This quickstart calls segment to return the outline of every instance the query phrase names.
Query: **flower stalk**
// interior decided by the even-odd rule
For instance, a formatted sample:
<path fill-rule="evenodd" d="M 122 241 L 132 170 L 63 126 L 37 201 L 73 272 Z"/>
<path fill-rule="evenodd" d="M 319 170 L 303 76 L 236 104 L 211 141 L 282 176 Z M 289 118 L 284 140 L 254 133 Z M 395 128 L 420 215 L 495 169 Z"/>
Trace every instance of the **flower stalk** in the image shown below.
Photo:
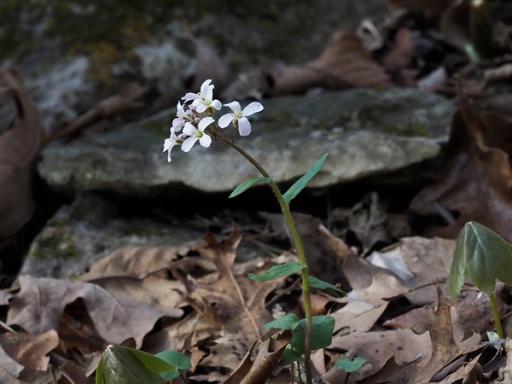
<path fill-rule="evenodd" d="M 311 174 L 311 170 L 296 182 L 301 186 L 294 189 L 295 185 L 289 189 L 293 191 L 290 197 L 288 192 L 283 195 L 275 182 L 261 165 L 232 139 L 227 137 L 222 130 L 230 126 L 242 136 L 249 136 L 252 130 L 249 117 L 260 112 L 264 109 L 262 104 L 256 101 L 249 103 L 243 110 L 239 102 L 235 101 L 223 105 L 232 111 L 224 115 L 216 123 L 213 117 L 223 106 L 219 100 L 214 99 L 213 94 L 214 85 L 210 79 L 203 81 L 199 93 L 187 93 L 182 99 L 185 104 L 177 103 L 177 116 L 173 119 L 169 138 L 165 140 L 163 151 L 168 153 L 168 161 L 171 162 L 171 152 L 174 146 L 181 147 L 182 152 L 189 152 L 197 143 L 204 148 L 209 148 L 213 141 L 221 141 L 233 148 L 252 164 L 265 179 L 264 182 L 268 184 L 278 202 L 287 225 L 292 242 L 297 254 L 301 274 L 304 309 L 306 321 L 304 341 L 304 365 L 307 384 L 312 384 L 311 352 L 312 346 L 313 319 L 311 302 L 309 269 L 302 240 L 295 221 L 290 209 L 289 203 L 314 176 L 319 170 L 327 155 L 323 156 L 318 168 Z"/>
<path fill-rule="evenodd" d="M 296 250 L 297 256 L 302 266 L 302 270 L 301 274 L 302 280 L 302 286 L 304 309 L 306 320 L 306 328 L 304 346 L 304 362 L 306 377 L 306 383 L 311 384 L 312 380 L 311 359 L 310 360 L 311 350 L 311 339 L 313 319 L 312 310 L 309 273 L 309 269 L 303 243 L 289 206 L 284 199 L 283 195 L 277 185 L 273 180 L 265 169 L 249 154 L 232 140 L 221 135 L 222 140 L 238 152 L 256 168 L 262 176 L 271 179 L 269 185 L 279 204 L 292 239 L 292 242 Z"/>

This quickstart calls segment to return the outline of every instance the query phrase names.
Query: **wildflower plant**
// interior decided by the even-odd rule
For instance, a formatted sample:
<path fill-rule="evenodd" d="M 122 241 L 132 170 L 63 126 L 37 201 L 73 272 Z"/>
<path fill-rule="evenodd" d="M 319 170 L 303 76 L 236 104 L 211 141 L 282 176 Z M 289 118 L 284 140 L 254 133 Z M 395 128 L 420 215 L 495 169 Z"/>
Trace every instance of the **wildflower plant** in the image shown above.
<path fill-rule="evenodd" d="M 233 136 L 226 134 L 229 129 L 233 130 L 243 137 L 250 135 L 252 131 L 250 118 L 265 109 L 260 102 L 254 101 L 243 107 L 237 100 L 224 105 L 214 97 L 214 85 L 210 79 L 203 82 L 198 93 L 188 92 L 177 105 L 177 114 L 172 123 L 169 136 L 164 143 L 163 151 L 168 153 L 168 162 L 172 162 L 171 153 L 174 147 L 181 147 L 182 152 L 189 152 L 197 143 L 207 149 L 214 143 L 224 143 L 235 150 L 255 167 L 261 176 L 243 182 L 231 193 L 230 198 L 237 196 L 254 186 L 264 184 L 270 187 L 280 207 L 287 224 L 299 261 L 273 267 L 261 275 L 249 275 L 254 281 L 265 281 L 301 273 L 305 319 L 301 320 L 289 314 L 285 318 L 266 324 L 267 328 L 287 329 L 293 332 L 288 355 L 289 360 L 301 361 L 303 356 L 307 384 L 312 382 L 310 355 L 312 349 L 325 348 L 331 343 L 334 320 L 331 316 L 312 316 L 310 288 L 323 289 L 337 294 L 341 291 L 333 285 L 309 275 L 309 271 L 303 244 L 290 208 L 290 203 L 320 171 L 326 160 L 328 155 L 324 155 L 284 194 L 263 166 L 234 141 Z M 215 120 L 222 107 L 226 107 L 229 111 Z"/>

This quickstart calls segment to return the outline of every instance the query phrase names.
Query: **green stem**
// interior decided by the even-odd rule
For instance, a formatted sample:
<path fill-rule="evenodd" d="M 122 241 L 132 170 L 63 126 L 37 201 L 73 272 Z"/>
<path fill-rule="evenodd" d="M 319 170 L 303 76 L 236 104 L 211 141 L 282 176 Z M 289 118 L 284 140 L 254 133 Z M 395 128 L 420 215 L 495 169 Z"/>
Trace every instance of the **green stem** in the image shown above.
<path fill-rule="evenodd" d="M 251 156 L 242 148 L 231 140 L 223 136 L 221 139 L 237 151 L 251 163 L 260 173 L 263 177 L 270 178 L 271 182 L 269 185 L 279 204 L 289 230 L 292 241 L 297 253 L 298 259 L 302 266 L 302 287 L 304 304 L 304 308 L 306 319 L 305 346 L 304 350 L 306 381 L 307 384 L 312 384 L 312 375 L 310 353 L 311 355 L 311 337 L 313 320 L 312 311 L 309 274 L 309 269 L 302 240 L 290 209 L 283 196 L 279 188 L 264 168 Z"/>
<path fill-rule="evenodd" d="M 492 313 L 494 320 L 496 331 L 500 338 L 504 340 L 505 336 L 503 328 L 497 303 L 497 301 L 495 293 L 494 292 L 489 295 L 489 298 L 490 304 L 492 311 Z"/>

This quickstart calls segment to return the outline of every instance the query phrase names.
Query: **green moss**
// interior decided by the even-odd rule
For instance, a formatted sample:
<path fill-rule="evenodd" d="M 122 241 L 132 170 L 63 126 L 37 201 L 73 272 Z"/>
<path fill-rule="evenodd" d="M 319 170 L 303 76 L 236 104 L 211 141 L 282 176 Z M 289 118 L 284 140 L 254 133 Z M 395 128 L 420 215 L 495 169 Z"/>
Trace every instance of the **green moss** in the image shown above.
<path fill-rule="evenodd" d="M 39 235 L 31 249 L 28 257 L 34 259 L 38 260 L 59 259 L 66 260 L 75 258 L 79 256 L 78 251 L 72 236 L 64 227 L 58 226 L 52 226 Z"/>

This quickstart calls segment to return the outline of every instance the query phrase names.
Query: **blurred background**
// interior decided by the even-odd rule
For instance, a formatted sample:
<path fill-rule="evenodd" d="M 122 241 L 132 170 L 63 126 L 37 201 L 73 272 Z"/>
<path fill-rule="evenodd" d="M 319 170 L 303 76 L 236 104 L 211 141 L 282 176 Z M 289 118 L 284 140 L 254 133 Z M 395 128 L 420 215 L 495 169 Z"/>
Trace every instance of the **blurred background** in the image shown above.
<path fill-rule="evenodd" d="M 508 123 L 512 5 L 505 1 L 337 0 L 301 1 L 156 1 L 2 0 L 0 7 L 0 60 L 3 67 L 0 115 L 0 260 L 5 287 L 20 271 L 38 276 L 66 277 L 84 273 L 89 264 L 123 245 L 176 244 L 201 237 L 207 229 L 224 234 L 236 223 L 246 234 L 247 249 L 239 257 L 251 258 L 251 252 L 273 252 L 273 246 L 286 248 L 286 235 L 272 217 L 278 208 L 265 188 L 256 189 L 236 200 L 226 200 L 227 194 L 242 180 L 256 175 L 252 168 L 220 145 L 209 151 L 198 148 L 188 155 L 176 152 L 170 165 L 162 149 L 179 98 L 187 91 L 195 91 L 205 79 L 213 79 L 216 96 L 224 102 L 260 100 L 266 109 L 253 120 L 254 135 L 240 141 L 286 188 L 324 152 L 332 154 L 327 166 L 309 190 L 295 204 L 293 208 L 325 223 L 334 233 L 365 254 L 411 234 L 454 236 L 465 221 L 477 218 L 506 236 L 511 235 L 510 220 Z M 456 98 L 494 112 L 494 116 L 472 116 L 473 108 L 457 111 Z M 496 129 L 468 126 L 469 122 L 491 118 Z M 482 154 L 490 148 L 498 152 L 492 160 Z"/>

